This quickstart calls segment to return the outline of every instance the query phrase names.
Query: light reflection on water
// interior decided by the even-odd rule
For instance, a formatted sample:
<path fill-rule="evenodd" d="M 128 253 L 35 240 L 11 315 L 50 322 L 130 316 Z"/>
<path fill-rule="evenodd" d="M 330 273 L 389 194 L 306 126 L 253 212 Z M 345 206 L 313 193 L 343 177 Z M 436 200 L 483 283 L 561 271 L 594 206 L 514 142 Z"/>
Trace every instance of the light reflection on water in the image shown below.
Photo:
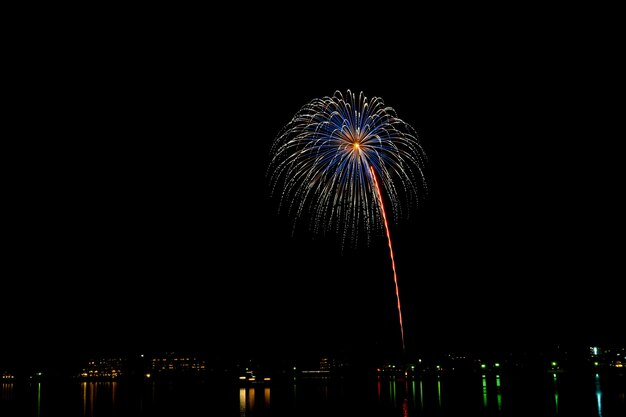
<path fill-rule="evenodd" d="M 555 415 L 559 415 L 559 394 L 558 383 L 557 374 L 555 373 L 553 374 L 554 390 L 554 399 L 555 411 Z"/>
<path fill-rule="evenodd" d="M 607 417 L 626 414 L 625 394 L 626 376 L 609 378 L 601 374 L 590 374 L 578 377 L 560 373 L 552 373 L 519 378 L 508 374 L 487 373 L 461 376 L 452 374 L 424 375 L 418 378 L 360 379 L 308 379 L 244 386 L 197 381 L 189 383 L 153 381 L 138 385 L 127 384 L 123 382 L 69 382 L 60 387 L 54 382 L 21 383 L 17 382 L 0 384 L 0 415 L 34 415 L 44 417 L 56 415 L 54 408 L 75 410 L 74 414 L 62 413 L 67 416 L 93 417 L 121 415 L 150 416 L 185 407 L 185 415 L 212 415 L 219 407 L 231 405 L 231 413 L 222 415 L 237 415 L 241 417 L 300 416 L 338 414 L 349 415 L 353 411 L 362 416 L 420 417 L 464 415 L 468 416 L 501 417 L 523 409 L 528 415 L 557 416 L 570 416 L 573 411 L 592 416 Z M 18 401 L 23 402 L 25 412 L 13 414 L 4 412 L 8 405 L 23 404 Z"/>
<path fill-rule="evenodd" d="M 115 410 L 116 406 L 116 399 L 118 388 L 118 381 L 101 381 L 95 382 L 91 381 L 89 382 L 81 382 L 80 387 L 82 410 L 82 417 L 92 417 L 96 414 L 96 410 L 100 404 L 105 403 L 107 404 L 109 409 Z"/>
<path fill-rule="evenodd" d="M 441 381 L 440 376 L 438 376 L 437 383 L 438 402 L 438 404 L 440 408 L 442 404 L 441 391 Z"/>
<path fill-rule="evenodd" d="M 598 417 L 602 417 L 602 393 L 600 381 L 600 375 L 596 373 L 595 378 L 596 397 L 597 399 L 597 407 Z"/>
<path fill-rule="evenodd" d="M 424 406 L 424 395 L 423 386 L 423 382 L 420 378 L 420 384 L 419 382 L 420 388 L 420 409 L 423 410 Z"/>
<path fill-rule="evenodd" d="M 270 410 L 270 404 L 271 388 L 268 386 L 251 386 L 247 387 L 239 387 L 239 413 L 240 417 L 254 416 L 256 412 L 267 410 Z"/>
<path fill-rule="evenodd" d="M 492 388 L 495 390 L 496 403 L 498 414 L 499 415 L 501 414 L 502 408 L 502 387 L 501 378 L 499 374 L 495 374 L 495 387 Z"/>
<path fill-rule="evenodd" d="M 483 374 L 482 377 L 482 385 L 483 401 L 483 405 L 485 409 L 486 409 L 488 405 L 487 394 L 487 382 L 486 375 Z"/>
<path fill-rule="evenodd" d="M 247 403 L 247 392 L 246 388 L 240 388 L 239 391 L 239 405 L 240 415 L 241 417 L 245 417 L 248 406 Z"/>
<path fill-rule="evenodd" d="M 41 414 L 41 382 L 37 383 L 37 417 L 39 417 Z"/>
<path fill-rule="evenodd" d="M 2 383 L 1 386 L 1 395 L 0 399 L 3 400 L 9 400 L 13 398 L 13 395 L 14 383 L 10 382 L 12 383 Z"/>
<path fill-rule="evenodd" d="M 87 391 L 87 382 L 82 382 L 81 385 L 82 398 L 83 410 L 83 416 L 86 416 L 87 414 L 87 398 L 88 400 Z"/>

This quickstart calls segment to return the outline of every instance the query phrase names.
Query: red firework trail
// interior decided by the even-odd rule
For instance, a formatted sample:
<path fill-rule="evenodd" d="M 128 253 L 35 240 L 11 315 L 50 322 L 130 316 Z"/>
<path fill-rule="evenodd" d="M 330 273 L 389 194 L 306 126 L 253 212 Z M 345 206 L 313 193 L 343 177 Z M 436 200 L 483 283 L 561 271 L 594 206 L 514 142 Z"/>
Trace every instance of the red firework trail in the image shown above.
<path fill-rule="evenodd" d="M 375 173 L 374 169 L 370 164 L 370 169 L 374 183 L 375 188 L 377 193 L 377 197 L 379 202 L 385 227 L 390 255 L 394 279 L 396 296 L 397 300 L 397 304 L 402 341 L 403 353 L 405 350 L 405 346 L 403 326 L 401 307 L 398 284 L 397 280 L 397 276 L 393 252 L 392 245 L 391 237 L 383 201 L 382 196 Z"/>

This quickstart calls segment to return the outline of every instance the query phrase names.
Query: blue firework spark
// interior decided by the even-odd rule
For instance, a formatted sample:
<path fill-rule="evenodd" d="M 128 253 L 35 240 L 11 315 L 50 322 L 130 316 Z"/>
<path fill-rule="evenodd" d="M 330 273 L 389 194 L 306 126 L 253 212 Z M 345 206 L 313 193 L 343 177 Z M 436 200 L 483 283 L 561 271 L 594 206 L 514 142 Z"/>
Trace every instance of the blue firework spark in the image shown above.
<path fill-rule="evenodd" d="M 355 245 L 360 232 L 364 230 L 368 243 L 372 231 L 382 232 L 382 201 L 378 201 L 374 174 L 378 179 L 378 183 L 385 198 L 389 202 L 393 220 L 398 221 L 418 200 L 420 190 L 425 190 L 423 170 L 425 154 L 414 129 L 396 116 L 394 109 L 385 105 L 380 97 L 367 98 L 362 92 L 357 95 L 348 90 L 345 94 L 337 90 L 332 96 L 314 99 L 302 107 L 276 137 L 271 150 L 272 158 L 268 171 L 273 195 L 280 194 L 280 207 L 294 217 L 294 228 L 298 219 L 304 217 L 310 219 L 310 227 L 315 232 L 337 232 L 341 237 L 342 243 L 349 241 Z"/>

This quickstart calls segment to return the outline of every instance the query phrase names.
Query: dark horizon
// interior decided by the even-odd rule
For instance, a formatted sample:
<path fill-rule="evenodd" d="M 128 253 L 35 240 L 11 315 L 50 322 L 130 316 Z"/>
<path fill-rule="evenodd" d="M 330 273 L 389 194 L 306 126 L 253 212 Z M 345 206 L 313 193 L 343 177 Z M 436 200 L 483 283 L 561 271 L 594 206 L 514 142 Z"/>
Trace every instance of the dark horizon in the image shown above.
<path fill-rule="evenodd" d="M 153 358 L 172 357 L 191 358 L 206 364 L 206 369 L 195 376 L 236 372 L 246 366 L 274 372 L 288 370 L 297 365 L 299 369 L 313 369 L 325 360 L 336 364 L 337 370 L 342 369 L 347 372 L 369 372 L 388 364 L 394 364 L 400 367 L 421 364 L 426 372 L 437 364 L 443 364 L 453 370 L 455 362 L 461 372 L 478 363 L 501 363 L 503 371 L 547 371 L 556 360 L 561 370 L 578 371 L 591 369 L 608 370 L 615 368 L 615 361 L 623 358 L 626 353 L 626 346 L 615 344 L 593 345 L 567 344 L 563 345 L 521 346 L 507 348 L 499 346 L 448 349 L 428 348 L 400 353 L 349 350 L 343 349 L 338 350 L 302 351 L 288 353 L 251 351 L 245 352 L 217 352 L 204 349 L 171 350 L 147 349 L 136 351 L 104 350 L 84 351 L 79 354 L 72 352 L 50 351 L 27 357 L 16 353 L 4 353 L 0 360 L 0 371 L 7 372 L 20 380 L 36 374 L 49 378 L 76 377 L 90 361 L 111 360 L 121 360 L 128 369 L 149 366 Z M 127 377 L 132 375 L 127 371 L 122 373 Z"/>

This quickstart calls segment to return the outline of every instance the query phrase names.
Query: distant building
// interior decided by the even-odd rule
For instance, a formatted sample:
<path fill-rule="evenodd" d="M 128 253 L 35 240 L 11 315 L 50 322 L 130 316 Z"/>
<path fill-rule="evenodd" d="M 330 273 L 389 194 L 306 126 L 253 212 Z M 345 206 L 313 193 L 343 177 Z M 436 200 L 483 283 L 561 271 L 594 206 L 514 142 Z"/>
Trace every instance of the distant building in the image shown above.
<path fill-rule="evenodd" d="M 595 368 L 603 368 L 607 367 L 612 368 L 622 368 L 626 367 L 626 347 L 622 346 L 615 346 L 601 347 L 595 346 L 589 348 L 589 358 Z"/>
<path fill-rule="evenodd" d="M 330 372 L 334 370 L 336 368 L 336 364 L 334 359 L 325 357 L 320 359 L 320 363 L 319 368 L 320 371 Z"/>
<path fill-rule="evenodd" d="M 79 376 L 83 378 L 94 379 L 115 379 L 121 377 L 126 373 L 127 363 L 125 359 L 121 358 L 101 358 L 89 360 L 87 366 L 82 371 Z"/>
<path fill-rule="evenodd" d="M 0 374 L 0 379 L 4 381 L 11 380 L 12 380 L 16 377 L 14 375 L 10 373 L 5 371 L 6 372 L 2 372 L 1 376 Z"/>
<path fill-rule="evenodd" d="M 189 355 L 183 355 L 171 353 L 167 353 L 162 355 L 157 355 L 152 358 L 150 364 L 151 373 L 155 375 L 170 376 L 196 376 L 206 373 L 206 361 L 195 356 Z"/>
<path fill-rule="evenodd" d="M 299 373 L 303 376 L 320 377 L 324 377 L 328 376 L 341 368 L 343 365 L 335 359 L 327 357 L 321 357 L 317 363 L 313 362 L 307 365 L 308 364 L 303 365 L 303 369 L 297 368 L 299 369 Z"/>

